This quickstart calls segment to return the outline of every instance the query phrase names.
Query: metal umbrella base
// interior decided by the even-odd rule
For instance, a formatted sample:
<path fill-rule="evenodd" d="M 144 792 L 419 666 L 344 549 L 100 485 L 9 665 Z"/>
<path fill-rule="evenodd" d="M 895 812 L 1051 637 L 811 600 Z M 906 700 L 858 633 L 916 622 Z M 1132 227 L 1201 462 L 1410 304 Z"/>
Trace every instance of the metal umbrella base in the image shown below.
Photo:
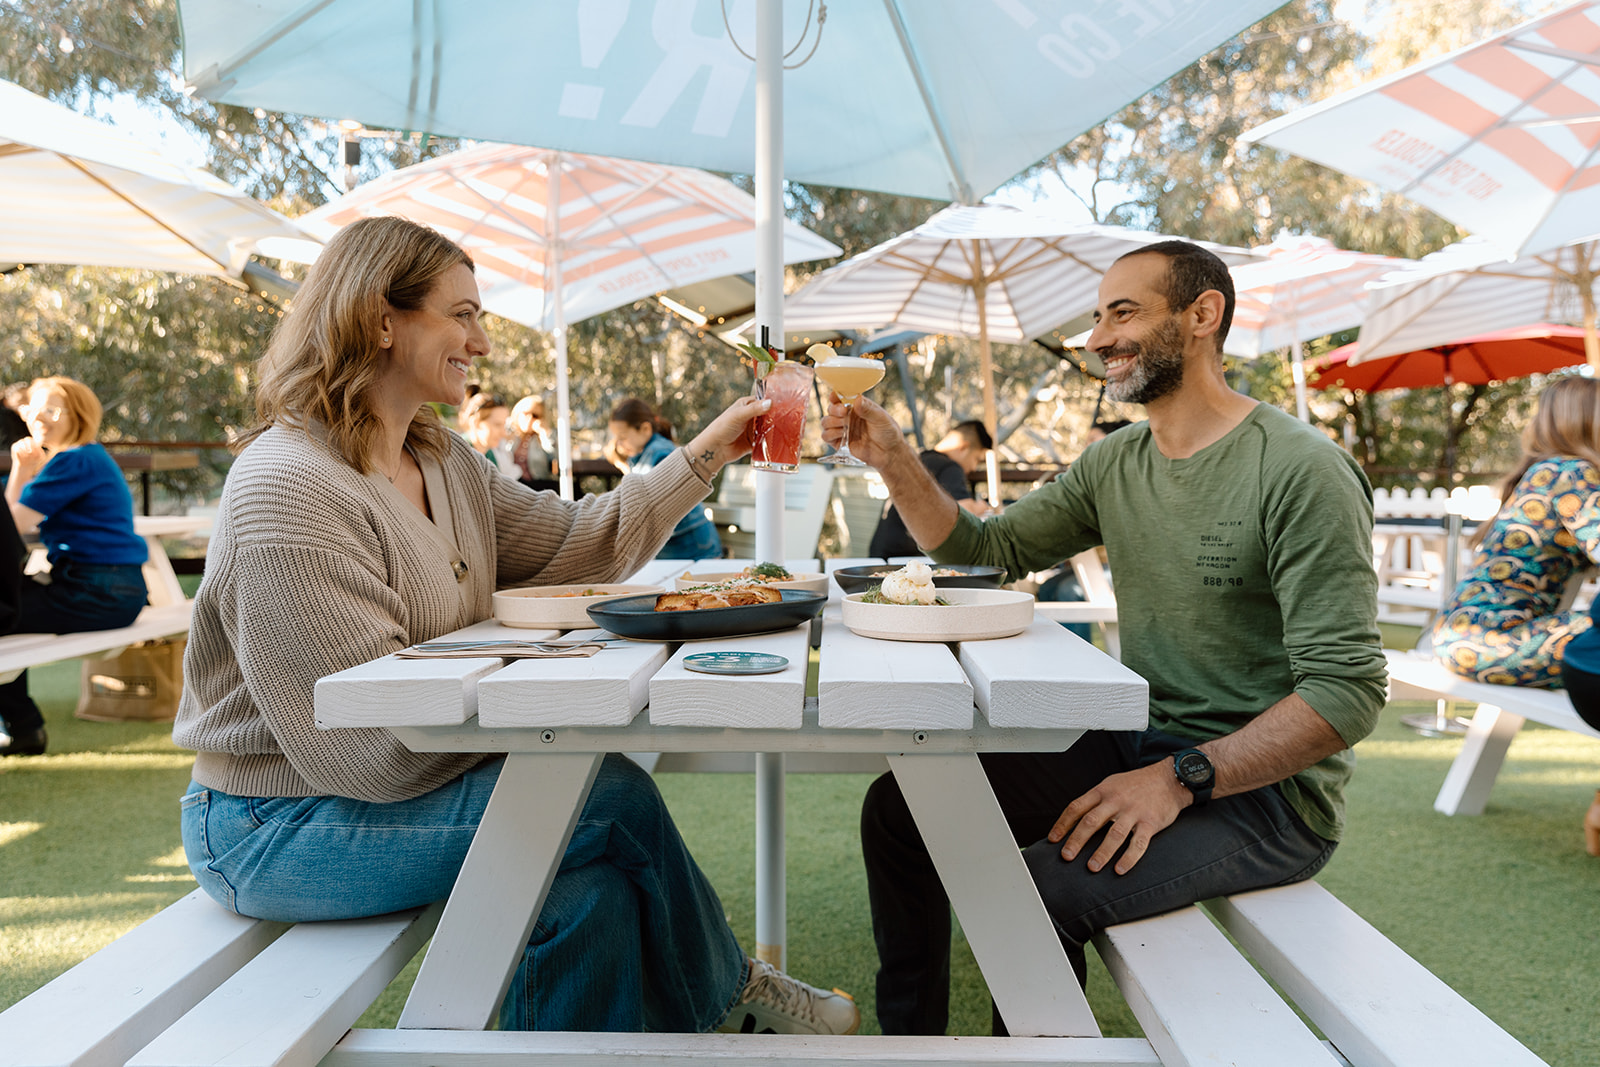
<path fill-rule="evenodd" d="M 1437 737 L 1463 735 L 1467 732 L 1471 720 L 1448 715 L 1448 701 L 1442 699 L 1437 701 L 1436 711 L 1432 714 L 1418 713 L 1402 716 L 1400 721 L 1405 726 L 1425 736 Z"/>

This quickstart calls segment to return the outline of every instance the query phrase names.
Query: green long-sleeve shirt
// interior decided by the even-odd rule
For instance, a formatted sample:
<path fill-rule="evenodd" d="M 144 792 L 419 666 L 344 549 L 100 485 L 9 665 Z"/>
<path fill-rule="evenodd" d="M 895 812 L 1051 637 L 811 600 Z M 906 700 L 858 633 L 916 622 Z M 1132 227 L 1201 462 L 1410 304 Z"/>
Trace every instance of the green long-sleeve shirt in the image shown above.
<path fill-rule="evenodd" d="M 1150 726 L 1200 742 L 1233 732 L 1294 691 L 1352 745 L 1372 731 L 1385 698 L 1385 663 L 1376 621 L 1376 580 L 1371 557 L 1372 493 L 1353 459 L 1311 427 L 1262 403 L 1226 436 L 1187 459 L 1167 459 L 1157 447 L 1146 423 L 1127 428 L 1090 447 L 1067 472 L 986 522 L 962 511 L 949 538 L 930 554 L 938 561 L 1002 565 L 1013 579 L 1104 543 L 1115 582 L 1124 663 L 1150 683 Z M 1348 748 L 1279 783 L 1287 799 L 1314 833 L 1337 841 L 1343 828 L 1343 792 L 1355 762 Z"/>

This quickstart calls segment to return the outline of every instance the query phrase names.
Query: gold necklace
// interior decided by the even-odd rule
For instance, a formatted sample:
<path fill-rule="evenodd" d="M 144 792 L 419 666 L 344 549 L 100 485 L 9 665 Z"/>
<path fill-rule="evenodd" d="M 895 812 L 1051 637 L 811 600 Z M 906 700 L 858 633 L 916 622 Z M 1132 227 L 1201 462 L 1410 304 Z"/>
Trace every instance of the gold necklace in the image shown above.
<path fill-rule="evenodd" d="M 385 472 L 386 478 L 390 481 L 391 485 L 395 484 L 399 474 L 403 472 L 409 448 L 403 446 L 402 454 L 394 474 L 388 474 Z"/>

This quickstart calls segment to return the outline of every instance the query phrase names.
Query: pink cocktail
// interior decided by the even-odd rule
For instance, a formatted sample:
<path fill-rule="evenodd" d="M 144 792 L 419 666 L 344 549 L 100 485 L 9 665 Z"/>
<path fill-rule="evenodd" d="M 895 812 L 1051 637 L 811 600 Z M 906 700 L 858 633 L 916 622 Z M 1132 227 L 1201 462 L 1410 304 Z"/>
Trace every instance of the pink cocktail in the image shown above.
<path fill-rule="evenodd" d="M 752 467 L 789 473 L 797 468 L 813 374 L 812 368 L 794 361 L 783 360 L 767 364 L 757 373 L 756 396 L 772 401 L 770 410 L 754 419 Z"/>

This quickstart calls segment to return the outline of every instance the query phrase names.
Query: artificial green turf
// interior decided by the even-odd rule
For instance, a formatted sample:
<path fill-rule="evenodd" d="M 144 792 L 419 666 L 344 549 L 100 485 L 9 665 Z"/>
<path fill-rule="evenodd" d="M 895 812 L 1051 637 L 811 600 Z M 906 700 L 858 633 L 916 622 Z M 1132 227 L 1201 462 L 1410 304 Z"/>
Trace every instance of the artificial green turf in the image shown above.
<path fill-rule="evenodd" d="M 1600 862 L 1583 853 L 1580 822 L 1600 780 L 1600 742 L 1530 725 L 1518 736 L 1483 817 L 1446 818 L 1430 807 L 1460 738 L 1423 738 L 1400 725 L 1399 715 L 1432 707 L 1396 704 L 1386 709 L 1376 734 L 1359 745 L 1346 840 L 1317 880 L 1555 1067 L 1591 1067 L 1600 1062 L 1600 1027 L 1593 1022 L 1593 992 L 1600 986 Z M 179 848 L 176 801 L 187 781 L 188 757 L 169 744 L 166 726 L 78 722 L 72 718 L 78 667 L 70 662 L 33 671 L 33 689 L 45 709 L 53 743 L 46 757 L 0 760 L 0 1008 L 8 1005 L 192 888 Z M 869 778 L 855 775 L 791 775 L 787 783 L 789 968 L 813 983 L 850 990 L 864 1008 L 864 1032 L 877 1032 L 872 1013 L 874 959 L 856 831 L 857 808 Z M 666 774 L 659 783 L 694 853 L 717 886 L 735 931 L 747 948 L 753 946 L 754 793 L 749 775 Z M 970 953 L 957 941 L 950 1032 L 977 1035 L 989 1030 L 988 998 Z M 1102 968 L 1092 964 L 1090 1000 L 1108 1036 L 1140 1032 Z M 415 963 L 363 1017 L 363 1026 L 393 1026 Z"/>

